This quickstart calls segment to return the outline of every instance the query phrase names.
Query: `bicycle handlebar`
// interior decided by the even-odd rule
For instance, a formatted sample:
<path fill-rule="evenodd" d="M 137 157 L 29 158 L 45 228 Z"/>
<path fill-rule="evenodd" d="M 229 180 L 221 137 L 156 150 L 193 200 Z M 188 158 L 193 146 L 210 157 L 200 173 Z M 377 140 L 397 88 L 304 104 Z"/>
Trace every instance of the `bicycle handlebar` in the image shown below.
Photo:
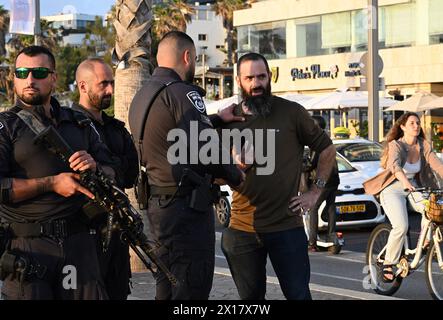
<path fill-rule="evenodd" d="M 429 187 L 417 187 L 419 188 L 415 188 L 415 190 L 409 192 L 421 192 L 432 193 L 436 193 L 440 194 L 443 193 L 443 189 L 433 189 Z M 404 191 L 408 191 L 410 190 L 405 188 Z"/>

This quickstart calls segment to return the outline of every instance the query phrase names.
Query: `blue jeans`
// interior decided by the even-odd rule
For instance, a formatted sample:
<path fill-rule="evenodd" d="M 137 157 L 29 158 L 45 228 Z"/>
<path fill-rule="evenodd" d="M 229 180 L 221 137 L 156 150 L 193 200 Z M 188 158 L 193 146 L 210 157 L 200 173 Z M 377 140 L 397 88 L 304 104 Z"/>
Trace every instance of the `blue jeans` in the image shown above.
<path fill-rule="evenodd" d="M 307 238 L 303 227 L 278 232 L 262 233 L 251 233 L 228 228 L 223 231 L 222 240 L 222 249 L 226 257 L 235 283 L 241 299 L 246 300 L 264 300 L 266 291 L 266 266 L 268 254 L 284 295 L 288 300 L 310 300 L 311 296 L 309 288 L 310 274 L 310 267 L 307 246 Z"/>

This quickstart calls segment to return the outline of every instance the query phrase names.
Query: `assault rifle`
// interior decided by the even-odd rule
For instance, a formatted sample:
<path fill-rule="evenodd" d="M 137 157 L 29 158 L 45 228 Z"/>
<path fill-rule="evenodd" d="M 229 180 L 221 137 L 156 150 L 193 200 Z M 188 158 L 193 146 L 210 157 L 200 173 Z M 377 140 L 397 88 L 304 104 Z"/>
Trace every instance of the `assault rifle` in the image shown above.
<path fill-rule="evenodd" d="M 141 216 L 130 203 L 130 201 L 125 193 L 114 184 L 98 167 L 96 173 L 90 170 L 86 170 L 80 173 L 80 184 L 95 194 L 94 202 L 107 211 L 108 213 L 106 235 L 104 246 L 104 250 L 108 249 L 113 230 L 120 230 L 122 233 L 122 239 L 127 242 L 143 263 L 154 274 L 160 269 L 175 287 L 178 283 L 177 279 L 157 256 L 154 252 L 161 245 L 157 243 L 151 244 L 147 237 L 143 232 L 143 222 Z M 66 142 L 52 126 L 48 126 L 46 129 L 39 133 L 35 139 L 35 143 L 42 145 L 57 155 L 64 161 L 68 163 L 68 160 L 74 152 Z M 154 266 L 144 257 L 147 256 Z"/>

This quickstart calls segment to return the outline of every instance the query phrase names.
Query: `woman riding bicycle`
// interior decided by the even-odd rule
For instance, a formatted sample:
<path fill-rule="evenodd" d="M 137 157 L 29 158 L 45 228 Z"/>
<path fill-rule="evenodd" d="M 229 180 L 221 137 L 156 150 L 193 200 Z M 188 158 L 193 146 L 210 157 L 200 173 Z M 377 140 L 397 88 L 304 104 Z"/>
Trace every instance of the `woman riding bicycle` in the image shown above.
<path fill-rule="evenodd" d="M 422 194 L 414 191 L 417 186 L 437 187 L 443 175 L 443 164 L 432 150 L 431 146 L 425 139 L 418 115 L 409 111 L 401 116 L 387 134 L 385 147 L 381 160 L 382 167 L 389 170 L 392 175 L 388 181 L 393 181 L 381 190 L 380 197 L 382 206 L 392 225 L 392 229 L 389 235 L 383 268 L 383 282 L 390 282 L 394 280 L 393 268 L 399 261 L 408 229 L 408 213 L 406 203 L 406 197 L 416 212 L 424 213 L 424 207 Z M 422 226 L 424 221 L 422 216 Z"/>

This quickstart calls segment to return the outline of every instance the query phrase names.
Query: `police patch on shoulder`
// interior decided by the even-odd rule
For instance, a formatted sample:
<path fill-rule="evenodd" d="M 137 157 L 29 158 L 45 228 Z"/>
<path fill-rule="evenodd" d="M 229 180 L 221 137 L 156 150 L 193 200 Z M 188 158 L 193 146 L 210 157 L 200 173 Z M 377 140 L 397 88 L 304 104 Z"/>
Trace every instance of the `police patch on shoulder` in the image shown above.
<path fill-rule="evenodd" d="M 198 92 L 196 91 L 191 91 L 187 93 L 187 96 L 190 101 L 194 106 L 200 113 L 204 113 L 206 110 L 204 102 L 202 98 Z"/>

